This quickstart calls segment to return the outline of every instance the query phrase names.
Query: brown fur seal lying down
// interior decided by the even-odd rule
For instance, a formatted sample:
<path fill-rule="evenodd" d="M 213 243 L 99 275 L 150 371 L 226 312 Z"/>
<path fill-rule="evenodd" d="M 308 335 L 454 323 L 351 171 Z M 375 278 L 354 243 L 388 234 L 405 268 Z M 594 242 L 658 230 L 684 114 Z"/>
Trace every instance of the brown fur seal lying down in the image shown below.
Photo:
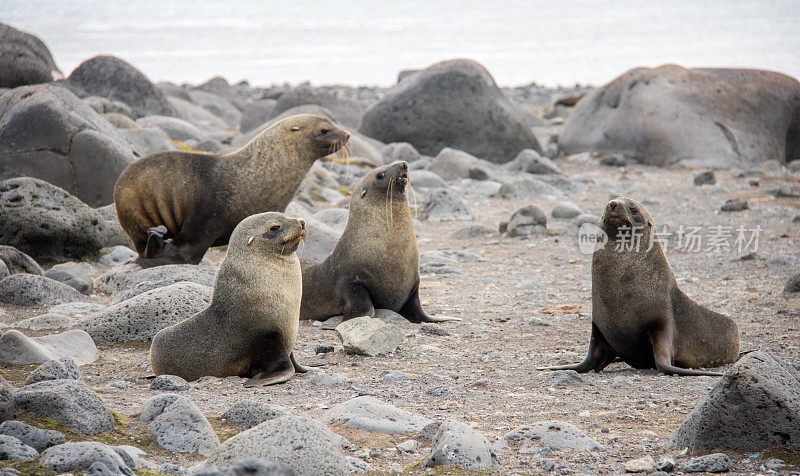
<path fill-rule="evenodd" d="M 600 371 L 618 358 L 636 368 L 655 368 L 667 374 L 720 376 L 721 373 L 691 369 L 705 367 L 714 367 L 736 361 L 740 347 L 738 326 L 731 318 L 708 309 L 692 300 L 680 290 L 659 241 L 654 239 L 650 248 L 652 234 L 656 232 L 652 218 L 643 205 L 631 199 L 618 198 L 609 202 L 600 223 L 602 229 L 608 236 L 606 243 L 594 252 L 592 264 L 592 329 L 587 358 L 579 364 L 545 368 L 539 370 L 575 370 L 579 372 Z M 633 227 L 641 238 L 639 249 L 618 248 L 622 230 L 629 239 Z"/>
<path fill-rule="evenodd" d="M 114 197 L 120 223 L 132 240 L 139 255 L 138 263 L 144 266 L 200 262 L 209 247 L 227 244 L 232 231 L 244 217 L 267 211 L 283 211 L 291 200 L 315 160 L 337 151 L 349 140 L 349 134 L 324 117 L 305 114 L 290 117 L 274 124 L 236 152 L 221 156 L 177 151 L 162 152 L 148 156 L 128 166 L 117 180 Z"/>
<path fill-rule="evenodd" d="M 233 376 L 251 377 L 245 386 L 268 385 L 287 381 L 297 372 L 307 371 L 295 361 L 292 351 L 298 333 L 300 305 L 302 289 L 300 263 L 295 251 L 305 235 L 305 223 L 301 220 L 287 217 L 281 213 L 269 212 L 248 217 L 237 226 L 231 237 L 227 254 L 219 269 L 214 286 L 211 304 L 207 309 L 179 323 L 161 330 L 154 338 L 149 352 L 154 373 L 177 375 L 189 381 L 208 375 L 220 377 Z"/>
<path fill-rule="evenodd" d="M 362 178 L 352 190 L 348 220 L 344 231 L 330 256 L 321 263 L 303 264 L 303 295 L 300 319 L 323 320 L 341 314 L 345 319 L 366 315 L 374 316 L 375 308 L 389 309 L 399 313 L 412 322 L 438 322 L 461 319 L 446 317 L 431 317 L 422 308 L 419 296 L 419 254 L 405 191 L 408 180 L 408 166 L 406 162 L 395 163 L 375 169 Z"/>

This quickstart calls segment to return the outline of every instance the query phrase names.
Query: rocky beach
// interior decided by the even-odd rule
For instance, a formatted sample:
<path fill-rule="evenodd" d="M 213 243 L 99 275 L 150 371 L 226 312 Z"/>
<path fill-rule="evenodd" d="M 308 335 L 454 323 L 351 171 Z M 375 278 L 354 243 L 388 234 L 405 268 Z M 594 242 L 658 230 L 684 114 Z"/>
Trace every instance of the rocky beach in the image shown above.
<path fill-rule="evenodd" d="M 230 83 L 221 75 L 199 84 L 154 83 L 133 64 L 108 54 L 88 58 L 71 72 L 61 70 L 39 38 L 0 23 L 0 437 L 0 475 L 9 474 L 262 474 L 676 474 L 693 473 L 800 474 L 800 82 L 788 75 L 751 69 L 686 68 L 676 65 L 626 70 L 607 85 L 561 87 L 497 85 L 489 70 L 471 59 L 448 60 L 400 72 L 392 87 Z M 419 249 L 420 298 L 428 314 L 462 320 L 416 324 L 387 309 L 351 320 L 301 321 L 294 356 L 313 370 L 276 386 L 244 388 L 245 378 L 153 376 L 149 343 L 157 332 L 207 308 L 226 247 L 212 247 L 200 263 L 142 268 L 115 211 L 113 193 L 117 178 L 127 166 L 155 152 L 182 151 L 222 155 L 238 150 L 278 120 L 304 112 L 326 117 L 351 133 L 348 147 L 313 164 L 285 214 L 305 220 L 307 236 L 297 255 L 322 262 L 332 251 L 347 224 L 351 190 L 357 181 L 376 167 L 402 160 L 409 164 L 409 204 Z M 601 372 L 541 371 L 537 367 L 577 363 L 586 355 L 592 323 L 592 242 L 586 226 L 597 224 L 609 200 L 622 196 L 640 201 L 652 215 L 679 287 L 691 298 L 733 319 L 739 327 L 742 357 L 717 369 L 724 376 L 677 377 L 615 361 Z"/>

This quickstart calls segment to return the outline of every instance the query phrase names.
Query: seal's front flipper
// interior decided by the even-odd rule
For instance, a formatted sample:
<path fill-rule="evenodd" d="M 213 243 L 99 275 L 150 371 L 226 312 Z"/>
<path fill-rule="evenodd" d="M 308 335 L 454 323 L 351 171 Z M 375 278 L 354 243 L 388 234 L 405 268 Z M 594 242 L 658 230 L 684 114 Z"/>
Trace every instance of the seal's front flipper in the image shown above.
<path fill-rule="evenodd" d="M 411 294 L 409 298 L 400 310 L 399 313 L 408 320 L 413 323 L 430 322 L 434 322 L 461 321 L 461 318 L 442 316 L 438 316 L 434 317 L 427 314 L 422 308 L 419 296 L 419 289 L 417 285 Z"/>
<path fill-rule="evenodd" d="M 538 367 L 537 370 L 542 371 L 548 370 L 552 371 L 557 370 L 574 370 L 580 373 L 586 373 L 592 370 L 596 372 L 600 372 L 608 365 L 617 360 L 617 356 L 600 331 L 593 322 L 591 336 L 587 356 L 581 363 L 569 365 L 546 367 Z"/>
<path fill-rule="evenodd" d="M 158 225 L 160 226 L 153 227 L 148 230 L 148 236 L 144 254 L 144 258 L 154 258 L 161 250 L 164 246 L 165 240 L 165 236 L 169 230 L 163 225 Z"/>
<path fill-rule="evenodd" d="M 266 386 L 285 382 L 295 375 L 295 368 L 292 358 L 282 352 L 271 352 L 267 351 L 260 361 L 259 366 L 251 369 L 251 375 L 253 376 L 244 383 L 244 387 L 252 387 L 260 385 Z M 270 335 L 266 341 L 268 342 L 274 340 L 274 335 Z M 270 350 L 270 347 L 265 348 Z"/>
<path fill-rule="evenodd" d="M 289 356 L 294 369 L 297 373 L 305 373 L 310 371 L 311 369 L 307 367 L 300 365 L 296 360 L 293 354 L 293 352 L 291 352 Z"/>

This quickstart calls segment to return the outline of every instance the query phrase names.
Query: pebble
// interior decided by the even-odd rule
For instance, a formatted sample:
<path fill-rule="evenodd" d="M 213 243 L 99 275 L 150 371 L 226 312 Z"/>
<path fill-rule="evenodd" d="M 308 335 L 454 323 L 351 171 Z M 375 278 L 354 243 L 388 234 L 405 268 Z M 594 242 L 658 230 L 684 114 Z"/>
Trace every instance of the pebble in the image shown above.
<path fill-rule="evenodd" d="M 728 199 L 722 206 L 720 210 L 724 212 L 728 212 L 741 211 L 745 210 L 749 208 L 748 202 L 744 199 Z"/>
<path fill-rule="evenodd" d="M 178 392 L 190 390 L 190 384 L 184 379 L 178 376 L 172 375 L 158 375 L 152 382 L 150 386 L 151 390 L 171 391 Z"/>
<path fill-rule="evenodd" d="M 625 471 L 629 473 L 636 473 L 651 472 L 656 469 L 656 464 L 652 456 L 648 455 L 643 457 L 626 461 L 624 465 Z"/>
<path fill-rule="evenodd" d="M 323 344 L 319 344 L 315 346 L 315 353 L 318 354 L 322 354 L 334 352 L 335 348 L 333 345 Z"/>
<path fill-rule="evenodd" d="M 372 357 L 383 354 L 387 354 L 396 350 L 405 339 L 405 334 L 398 326 L 386 323 L 379 319 L 363 316 L 348 320 L 336 326 L 336 333 L 343 345 L 345 352 L 352 354 L 359 354 Z"/>
<path fill-rule="evenodd" d="M 711 171 L 704 171 L 694 177 L 693 182 L 695 186 L 708 185 L 712 185 L 716 184 L 716 179 L 714 173 Z"/>
<path fill-rule="evenodd" d="M 703 472 L 714 473 L 729 472 L 731 469 L 731 463 L 729 457 L 723 453 L 715 453 L 691 459 L 691 460 L 682 466 L 681 470 L 688 473 Z"/>

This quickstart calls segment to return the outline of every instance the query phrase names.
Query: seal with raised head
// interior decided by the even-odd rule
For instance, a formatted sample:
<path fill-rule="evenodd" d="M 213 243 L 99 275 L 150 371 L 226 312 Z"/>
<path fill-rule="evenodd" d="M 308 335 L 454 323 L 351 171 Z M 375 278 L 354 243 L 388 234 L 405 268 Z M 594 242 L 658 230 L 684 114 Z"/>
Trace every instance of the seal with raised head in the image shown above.
<path fill-rule="evenodd" d="M 300 262 L 295 252 L 305 234 L 305 222 L 277 212 L 269 212 L 251 216 L 242 221 L 233 231 L 226 256 L 219 269 L 214 285 L 211 303 L 207 309 L 179 323 L 161 330 L 153 338 L 150 354 L 153 371 L 159 375 L 167 374 L 179 376 L 190 381 L 209 375 L 220 377 L 235 376 L 250 377 L 244 386 L 267 385 L 288 381 L 296 372 L 306 372 L 305 368 L 297 364 L 292 351 L 298 332 L 302 287 Z"/>
<path fill-rule="evenodd" d="M 301 311 L 301 320 L 323 320 L 340 314 L 345 319 L 362 316 L 374 316 L 375 308 L 396 311 L 411 322 L 439 322 L 460 319 L 449 317 L 431 317 L 422 308 L 419 296 L 419 254 L 406 194 L 408 179 L 408 163 L 400 161 L 371 170 L 353 187 L 346 227 L 330 256 L 320 263 L 303 263 L 303 293 Z"/>
<path fill-rule="evenodd" d="M 120 223 L 132 240 L 139 255 L 138 262 L 144 267 L 164 264 L 199 263 L 209 247 L 227 244 L 232 231 L 241 220 L 256 213 L 285 210 L 315 160 L 335 152 L 348 141 L 350 134 L 323 117 L 304 114 L 289 117 L 272 125 L 239 150 L 226 155 L 216 155 L 178 151 L 161 152 L 146 157 L 128 166 L 117 180 L 114 197 Z"/>
<path fill-rule="evenodd" d="M 627 198 L 616 198 L 608 203 L 599 225 L 609 238 L 593 253 L 592 270 L 592 327 L 587 358 L 579 364 L 544 368 L 539 370 L 575 370 L 582 373 L 592 370 L 598 372 L 618 358 L 636 368 L 655 368 L 666 374 L 719 376 L 721 373 L 694 369 L 718 366 L 735 361 L 739 355 L 740 343 L 738 326 L 731 318 L 711 310 L 695 302 L 679 289 L 675 277 L 658 240 L 653 219 L 642 204 Z"/>

